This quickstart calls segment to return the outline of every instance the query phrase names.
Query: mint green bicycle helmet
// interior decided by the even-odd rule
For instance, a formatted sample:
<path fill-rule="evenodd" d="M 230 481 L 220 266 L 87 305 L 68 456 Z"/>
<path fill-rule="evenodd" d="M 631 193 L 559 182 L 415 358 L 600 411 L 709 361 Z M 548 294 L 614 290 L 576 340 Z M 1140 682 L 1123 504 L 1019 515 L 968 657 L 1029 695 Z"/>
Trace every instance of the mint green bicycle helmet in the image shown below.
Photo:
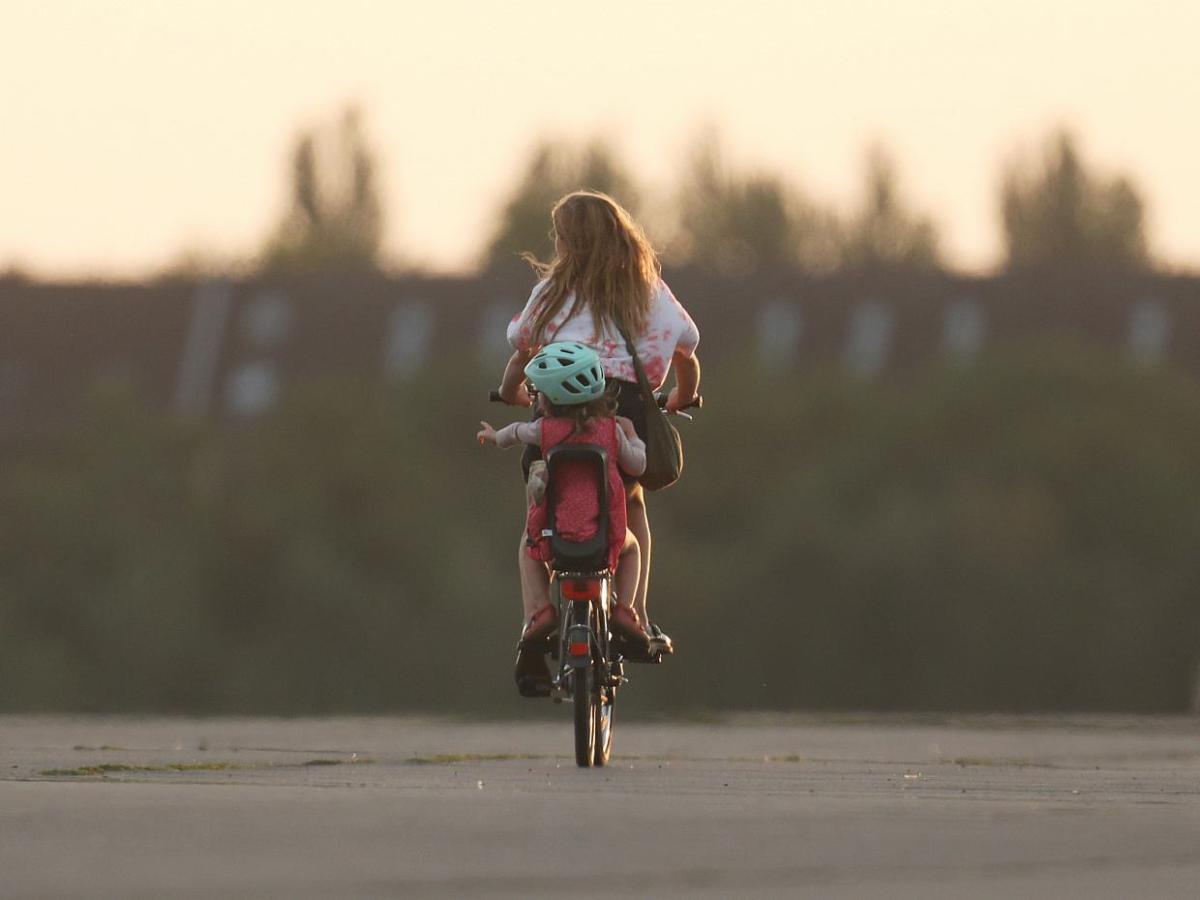
<path fill-rule="evenodd" d="M 529 362 L 523 370 L 536 389 L 554 405 L 563 406 L 583 404 L 602 396 L 605 389 L 605 379 L 599 356 L 593 348 L 578 342 L 565 341 L 546 344 Z"/>

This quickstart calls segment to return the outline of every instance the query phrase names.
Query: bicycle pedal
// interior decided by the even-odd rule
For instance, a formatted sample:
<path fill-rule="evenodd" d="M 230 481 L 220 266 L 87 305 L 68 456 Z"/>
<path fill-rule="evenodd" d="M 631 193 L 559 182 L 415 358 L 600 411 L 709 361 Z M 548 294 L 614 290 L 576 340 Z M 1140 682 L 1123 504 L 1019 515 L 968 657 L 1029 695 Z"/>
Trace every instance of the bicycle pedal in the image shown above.
<path fill-rule="evenodd" d="M 551 695 L 551 689 L 549 685 L 541 683 L 531 679 L 519 680 L 517 685 L 519 694 L 523 697 L 530 698 L 543 698 Z"/>
<path fill-rule="evenodd" d="M 661 653 L 657 655 L 651 651 L 649 647 L 641 647 L 635 646 L 625 648 L 623 654 L 625 661 L 640 664 L 655 664 L 661 661 Z"/>

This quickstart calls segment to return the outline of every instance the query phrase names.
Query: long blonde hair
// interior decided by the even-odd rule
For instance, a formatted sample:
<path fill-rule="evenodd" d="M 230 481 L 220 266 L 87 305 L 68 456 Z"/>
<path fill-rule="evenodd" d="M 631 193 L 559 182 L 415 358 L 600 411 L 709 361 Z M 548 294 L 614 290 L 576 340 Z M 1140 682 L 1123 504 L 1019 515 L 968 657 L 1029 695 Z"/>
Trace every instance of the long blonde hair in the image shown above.
<path fill-rule="evenodd" d="M 556 239 L 556 255 L 548 264 L 527 253 L 521 255 L 546 282 L 535 305 L 532 332 L 534 342 L 544 341 L 546 327 L 562 309 L 570 295 L 575 293 L 567 317 L 586 307 L 590 310 L 597 341 L 609 322 L 624 327 L 631 337 L 641 334 L 647 324 L 652 299 L 660 274 L 660 266 L 656 253 L 641 228 L 613 198 L 600 192 L 578 191 L 567 195 L 556 203 L 551 213 Z"/>

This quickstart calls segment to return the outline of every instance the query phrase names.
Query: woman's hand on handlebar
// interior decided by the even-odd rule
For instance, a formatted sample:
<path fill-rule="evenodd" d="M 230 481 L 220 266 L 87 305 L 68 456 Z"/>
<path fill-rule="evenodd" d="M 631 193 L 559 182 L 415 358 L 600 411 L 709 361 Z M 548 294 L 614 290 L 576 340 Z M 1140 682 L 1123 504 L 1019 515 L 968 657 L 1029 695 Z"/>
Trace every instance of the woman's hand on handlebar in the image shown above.
<path fill-rule="evenodd" d="M 532 349 L 515 351 L 506 363 L 499 387 L 495 393 L 501 402 L 511 405 L 527 407 L 532 405 L 532 400 L 524 384 L 524 367 L 532 356 Z"/>
<path fill-rule="evenodd" d="M 510 394 L 506 394 L 502 385 L 500 389 L 494 392 L 494 396 L 501 402 L 511 405 L 526 407 L 532 406 L 532 399 L 524 382 L 518 382 L 515 388 Z"/>
<path fill-rule="evenodd" d="M 682 410 L 701 405 L 698 393 L 686 398 L 680 398 L 678 387 L 673 387 L 667 396 L 666 401 L 664 405 L 666 410 L 670 414 L 678 413 Z"/>

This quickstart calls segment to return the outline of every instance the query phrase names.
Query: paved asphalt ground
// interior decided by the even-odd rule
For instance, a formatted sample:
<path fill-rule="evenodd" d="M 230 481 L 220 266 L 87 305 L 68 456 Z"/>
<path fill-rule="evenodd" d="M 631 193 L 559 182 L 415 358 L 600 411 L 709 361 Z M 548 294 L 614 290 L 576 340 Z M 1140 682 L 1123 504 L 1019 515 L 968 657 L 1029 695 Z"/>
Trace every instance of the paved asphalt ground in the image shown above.
<path fill-rule="evenodd" d="M 0 898 L 651 897 L 778 897 L 887 898 L 1028 897 L 1128 898 L 1200 896 L 1200 721 L 1189 719 L 1038 718 L 744 717 L 701 723 L 618 723 L 615 758 L 609 769 L 577 770 L 572 758 L 566 709 L 560 720 L 530 723 L 467 723 L 421 719 L 213 720 L 0 717 Z"/>

